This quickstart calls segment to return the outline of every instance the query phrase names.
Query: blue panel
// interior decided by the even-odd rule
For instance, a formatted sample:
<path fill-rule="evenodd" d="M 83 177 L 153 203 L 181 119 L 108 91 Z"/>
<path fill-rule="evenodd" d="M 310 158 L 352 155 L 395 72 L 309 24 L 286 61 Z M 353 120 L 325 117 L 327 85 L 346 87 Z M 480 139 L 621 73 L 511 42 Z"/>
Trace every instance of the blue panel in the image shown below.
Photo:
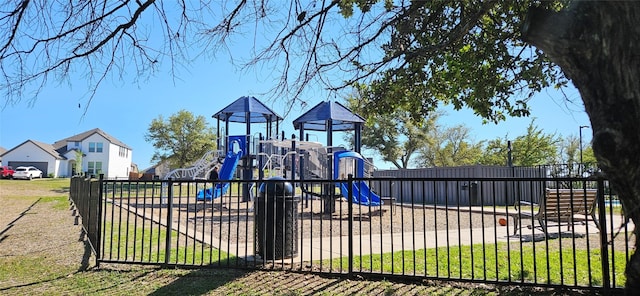
<path fill-rule="evenodd" d="M 245 135 L 241 135 L 237 136 L 228 136 L 227 148 L 227 152 L 234 152 L 233 149 L 233 145 L 234 143 L 238 143 L 240 149 L 243 153 L 243 155 L 248 155 L 248 151 L 245 149 L 247 148 L 246 137 Z"/>

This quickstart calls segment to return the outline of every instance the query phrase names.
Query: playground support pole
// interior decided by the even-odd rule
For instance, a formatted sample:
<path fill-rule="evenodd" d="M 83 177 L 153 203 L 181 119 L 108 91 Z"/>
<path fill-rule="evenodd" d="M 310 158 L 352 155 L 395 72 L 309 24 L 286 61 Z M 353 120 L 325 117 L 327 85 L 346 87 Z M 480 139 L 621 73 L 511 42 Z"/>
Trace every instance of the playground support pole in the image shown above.
<path fill-rule="evenodd" d="M 295 182 L 296 164 L 296 154 L 292 154 L 291 159 L 291 181 L 294 182 Z M 292 134 L 292 151 L 296 151 L 296 138 L 295 134 Z M 294 184 L 295 186 L 295 183 L 291 183 Z"/>
<path fill-rule="evenodd" d="M 263 171 L 264 163 L 264 158 L 263 154 L 264 150 L 263 142 L 262 142 L 264 139 L 262 133 L 261 134 L 260 132 L 259 137 L 260 142 L 258 146 L 258 176 L 259 180 L 263 180 L 264 178 L 264 169 Z"/>
<path fill-rule="evenodd" d="M 220 120 L 221 119 L 217 118 L 217 125 L 216 142 L 216 150 L 223 150 L 219 148 L 222 146 L 221 145 L 220 132 Z"/>
<path fill-rule="evenodd" d="M 225 155 L 229 150 L 230 147 L 229 146 L 230 144 L 228 139 L 229 135 L 229 121 L 227 120 L 225 120 L 225 128 L 224 147 L 225 147 L 224 151 Z"/>
<path fill-rule="evenodd" d="M 253 180 L 253 155 L 251 155 L 251 140 L 250 142 L 251 135 L 251 131 L 250 124 L 251 120 L 250 116 L 250 112 L 246 112 L 245 115 L 246 124 L 245 147 L 246 152 L 243 156 L 244 159 L 243 164 L 243 180 Z M 246 182 L 242 184 L 242 201 L 247 202 L 251 200 L 250 191 L 250 183 Z"/>
<path fill-rule="evenodd" d="M 326 121 L 327 139 L 327 144 L 328 148 L 327 151 L 328 156 L 327 171 L 327 180 L 333 180 L 333 148 L 332 150 L 333 142 L 333 124 L 331 119 Z M 335 191 L 331 182 L 324 183 L 324 191 L 325 201 L 323 210 L 324 214 L 331 214 L 335 212 Z"/>
<path fill-rule="evenodd" d="M 304 168 L 305 164 L 304 159 L 306 151 L 304 150 L 300 150 L 299 153 L 299 178 L 300 182 L 299 186 L 303 189 L 303 193 L 306 188 L 302 187 L 305 186 L 304 183 L 304 177 L 305 179 L 304 172 Z M 304 198 L 305 208 L 309 208 L 309 198 Z M 303 195 L 304 197 L 304 192 Z"/>
<path fill-rule="evenodd" d="M 348 178 L 348 206 L 347 204 L 348 210 L 348 274 L 351 275 L 353 274 L 353 259 L 354 249 L 353 226 L 353 193 L 354 195 L 353 188 L 353 175 L 349 173 Z"/>
<path fill-rule="evenodd" d="M 304 189 L 308 189 L 303 186 L 305 186 L 304 181 L 305 174 L 304 170 L 305 166 L 304 158 L 306 154 L 306 151 L 302 150 L 301 150 L 299 154 L 299 165 L 300 187 Z M 304 125 L 301 125 L 300 128 L 299 134 L 299 138 L 301 139 L 305 138 L 304 129 Z M 309 208 L 309 198 L 304 199 L 305 208 Z M 308 134 L 306 134 L 306 139 L 307 143 L 309 141 L 308 136 Z"/>
<path fill-rule="evenodd" d="M 361 130 L 362 124 L 360 123 L 356 123 L 355 126 L 354 145 L 355 146 L 354 148 L 355 152 L 360 153 L 361 153 Z"/>

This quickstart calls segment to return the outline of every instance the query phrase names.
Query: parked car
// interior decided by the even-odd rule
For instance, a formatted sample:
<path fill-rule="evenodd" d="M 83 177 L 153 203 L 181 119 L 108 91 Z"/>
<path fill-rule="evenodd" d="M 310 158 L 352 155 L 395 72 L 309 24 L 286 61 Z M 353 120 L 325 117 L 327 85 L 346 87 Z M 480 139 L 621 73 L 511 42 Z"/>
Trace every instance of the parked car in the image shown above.
<path fill-rule="evenodd" d="M 5 178 L 12 179 L 15 172 L 14 169 L 10 166 L 0 166 L 0 176 L 1 178 Z"/>
<path fill-rule="evenodd" d="M 42 178 L 43 176 L 43 172 L 37 168 L 32 166 L 26 166 L 28 167 L 21 166 L 16 168 L 14 174 L 13 173 L 13 178 L 18 179 L 28 179 L 30 180 L 34 178 Z"/>

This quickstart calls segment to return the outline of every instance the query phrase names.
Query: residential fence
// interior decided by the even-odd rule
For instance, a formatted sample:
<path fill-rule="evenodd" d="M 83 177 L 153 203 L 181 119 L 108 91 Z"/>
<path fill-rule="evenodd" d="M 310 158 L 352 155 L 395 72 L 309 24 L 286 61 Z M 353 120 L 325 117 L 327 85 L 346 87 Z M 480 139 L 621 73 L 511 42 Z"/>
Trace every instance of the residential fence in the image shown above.
<path fill-rule="evenodd" d="M 366 179 L 349 177 L 340 191 L 333 180 L 294 182 L 290 180 L 240 181 L 225 182 L 164 180 L 140 181 L 71 179 L 71 197 L 83 218 L 83 225 L 97 254 L 97 263 L 126 263 L 180 266 L 224 267 L 285 270 L 346 275 L 365 275 L 407 279 L 438 279 L 492 283 L 610 290 L 622 288 L 625 284 L 624 269 L 635 246 L 630 237 L 634 226 L 624 219 L 622 208 L 615 194 L 603 179 L 522 177 L 460 178 L 381 177 Z M 376 205 L 379 197 L 384 204 Z"/>

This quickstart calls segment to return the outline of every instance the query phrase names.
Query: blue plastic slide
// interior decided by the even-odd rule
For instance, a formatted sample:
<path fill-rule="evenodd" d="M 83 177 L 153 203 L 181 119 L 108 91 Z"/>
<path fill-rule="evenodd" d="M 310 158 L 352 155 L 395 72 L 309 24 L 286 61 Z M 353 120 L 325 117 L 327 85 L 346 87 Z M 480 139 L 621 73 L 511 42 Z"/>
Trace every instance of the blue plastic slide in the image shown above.
<path fill-rule="evenodd" d="M 353 181 L 353 202 L 361 205 L 372 206 L 381 206 L 383 203 L 378 195 L 371 191 L 366 182 L 362 181 Z M 364 158 L 357 152 L 344 150 L 346 151 L 340 151 L 334 152 L 334 180 L 338 180 L 340 163 L 340 159 L 352 158 L 357 160 L 357 166 L 356 177 L 362 178 L 364 174 Z M 348 182 L 340 181 L 336 185 L 340 187 L 341 195 L 348 199 Z"/>
<path fill-rule="evenodd" d="M 371 191 L 365 182 L 359 181 L 355 181 L 353 184 L 353 202 L 357 204 L 368 206 L 381 206 L 383 203 L 378 195 Z M 342 196 L 348 199 L 348 182 L 340 182 L 340 190 Z"/>
<path fill-rule="evenodd" d="M 228 182 L 221 182 L 224 181 L 228 181 L 232 179 L 235 173 L 236 168 L 242 156 L 242 151 L 238 151 L 236 154 L 230 151 L 227 154 L 225 159 L 219 172 L 219 180 L 216 182 L 214 187 L 198 191 L 196 196 L 196 200 L 201 201 L 205 200 L 209 201 L 217 198 L 225 194 L 231 184 Z"/>

